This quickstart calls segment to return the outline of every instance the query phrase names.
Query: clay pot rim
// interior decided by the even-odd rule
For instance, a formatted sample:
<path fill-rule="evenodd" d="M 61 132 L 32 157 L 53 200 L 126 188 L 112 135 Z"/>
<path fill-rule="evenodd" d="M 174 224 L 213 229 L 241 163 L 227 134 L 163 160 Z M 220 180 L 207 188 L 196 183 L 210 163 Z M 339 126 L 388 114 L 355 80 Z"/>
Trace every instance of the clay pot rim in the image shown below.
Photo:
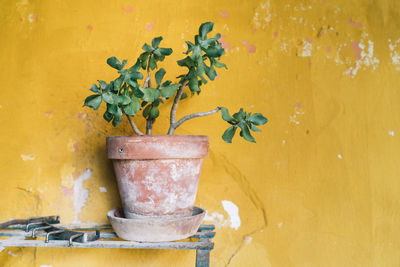
<path fill-rule="evenodd" d="M 209 136 L 205 135 L 119 135 L 117 136 L 108 136 L 105 138 L 110 139 L 130 138 L 140 139 L 144 139 L 163 138 L 169 138 L 174 139 L 172 138 L 195 139 L 209 139 Z"/>
<path fill-rule="evenodd" d="M 119 217 L 115 216 L 114 212 L 118 210 L 121 208 L 116 208 L 111 210 L 107 212 L 107 216 L 112 218 L 112 219 L 120 221 L 124 223 L 127 223 L 135 221 L 141 221 L 161 222 L 167 222 L 165 221 L 172 222 L 179 221 L 197 217 L 204 216 L 205 215 L 207 211 L 199 207 L 194 206 L 193 208 L 193 212 L 198 212 L 198 213 L 187 216 L 172 216 L 168 215 L 154 216 L 148 216 L 144 215 L 140 217 L 136 218 L 131 218 Z"/>
<path fill-rule="evenodd" d="M 135 160 L 158 159 L 198 159 L 207 157 L 209 150 L 209 136 L 203 135 L 151 135 L 143 136 L 129 135 L 127 136 L 110 136 L 106 138 L 107 152 L 109 159 L 124 159 Z"/>

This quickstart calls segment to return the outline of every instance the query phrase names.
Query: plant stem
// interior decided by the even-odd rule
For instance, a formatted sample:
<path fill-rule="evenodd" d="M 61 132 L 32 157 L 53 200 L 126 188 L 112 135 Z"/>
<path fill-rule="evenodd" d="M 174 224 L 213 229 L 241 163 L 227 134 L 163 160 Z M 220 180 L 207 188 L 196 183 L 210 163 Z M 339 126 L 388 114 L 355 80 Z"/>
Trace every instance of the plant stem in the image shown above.
<path fill-rule="evenodd" d="M 129 115 L 125 113 L 123 108 L 121 106 L 122 111 L 126 116 L 132 128 L 136 135 L 141 136 L 139 135 L 144 135 L 138 128 L 135 123 L 134 123 L 132 119 Z"/>
<path fill-rule="evenodd" d="M 197 117 L 201 117 L 211 115 L 216 113 L 222 108 L 218 107 L 210 111 L 204 112 L 195 113 L 185 116 L 178 121 L 172 124 L 171 126 L 168 134 L 174 134 L 175 129 L 180 126 L 180 125 L 186 121 Z"/>
<path fill-rule="evenodd" d="M 181 95 L 182 97 L 184 87 L 187 85 L 188 81 L 189 80 L 183 80 L 182 82 L 181 80 L 181 85 L 174 99 L 170 114 L 170 127 L 168 133 L 168 135 L 173 135 L 176 128 L 174 125 L 176 122 L 176 112 L 178 105 L 179 100 L 180 102 Z"/>
<path fill-rule="evenodd" d="M 147 70 L 147 74 L 148 74 L 146 78 L 144 83 L 143 88 L 151 87 L 151 80 L 150 65 L 150 60 L 151 56 L 150 54 L 148 61 Z"/>
<path fill-rule="evenodd" d="M 154 119 L 149 118 L 148 120 L 147 118 L 146 127 L 146 135 L 150 135 L 152 134 L 152 130 Z"/>

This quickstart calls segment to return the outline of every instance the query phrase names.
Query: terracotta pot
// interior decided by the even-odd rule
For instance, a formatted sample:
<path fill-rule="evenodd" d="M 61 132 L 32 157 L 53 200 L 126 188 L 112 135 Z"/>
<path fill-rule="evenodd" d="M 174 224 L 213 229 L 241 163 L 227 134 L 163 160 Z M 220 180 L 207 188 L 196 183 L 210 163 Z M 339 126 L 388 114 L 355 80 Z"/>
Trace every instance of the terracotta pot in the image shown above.
<path fill-rule="evenodd" d="M 171 215 L 176 216 L 186 216 L 191 215 L 196 196 L 203 159 L 208 156 L 209 140 L 208 136 L 193 136 L 165 135 L 163 136 L 119 136 L 107 137 L 107 149 L 108 157 L 112 159 L 125 215 L 128 218 L 136 218 L 144 215 L 149 216 Z"/>

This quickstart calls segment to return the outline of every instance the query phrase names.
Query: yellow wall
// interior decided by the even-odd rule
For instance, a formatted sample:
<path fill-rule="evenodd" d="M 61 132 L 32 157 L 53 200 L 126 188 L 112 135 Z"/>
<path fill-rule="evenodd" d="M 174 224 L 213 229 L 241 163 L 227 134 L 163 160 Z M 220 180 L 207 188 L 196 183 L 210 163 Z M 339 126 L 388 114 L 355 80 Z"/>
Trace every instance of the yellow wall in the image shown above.
<path fill-rule="evenodd" d="M 112 80 L 117 74 L 104 63 L 110 55 L 128 59 L 133 64 L 143 43 L 159 35 L 164 36 L 163 44 L 176 52 L 161 65 L 168 70 L 167 76 L 172 79 L 180 72 L 174 61 L 182 57 L 184 40 L 190 40 L 202 22 L 215 21 L 215 30 L 224 35 L 223 42 L 228 51 L 223 61 L 230 67 L 228 71 L 220 71 L 219 79 L 206 85 L 201 95 L 181 104 L 178 116 L 212 109 L 219 104 L 235 110 L 242 106 L 249 111 L 264 113 L 270 121 L 261 134 L 256 134 L 257 145 L 237 139 L 230 145 L 224 143 L 220 137 L 227 125 L 217 115 L 188 122 L 178 129 L 177 134 L 208 134 L 211 140 L 211 153 L 204 166 L 196 203 L 209 210 L 209 219 L 219 226 L 211 261 L 216 266 L 400 266 L 400 182 L 399 178 L 400 140 L 400 2 L 395 0 L 233 1 L 226 0 L 180 1 L 75 1 L 47 0 L 39 1 L 2 1 L 0 12 L 0 46 L 1 196 L 0 220 L 18 217 L 59 214 L 63 222 L 106 223 L 106 212 L 120 204 L 112 169 L 105 153 L 105 136 L 131 134 L 126 119 L 117 129 L 105 122 L 100 113 L 81 106 L 91 84 L 97 79 Z M 0 266 L 194 266 L 194 251 L 139 251 L 100 249 L 56 249 L 12 248 L 0 253 Z M 222 205 L 222 200 L 229 200 L 238 207 L 241 224 L 236 230 L 229 215 Z M 168 107 L 163 107 L 154 134 L 164 134 L 167 129 Z M 92 170 L 91 175 L 83 176 L 87 167 Z"/>

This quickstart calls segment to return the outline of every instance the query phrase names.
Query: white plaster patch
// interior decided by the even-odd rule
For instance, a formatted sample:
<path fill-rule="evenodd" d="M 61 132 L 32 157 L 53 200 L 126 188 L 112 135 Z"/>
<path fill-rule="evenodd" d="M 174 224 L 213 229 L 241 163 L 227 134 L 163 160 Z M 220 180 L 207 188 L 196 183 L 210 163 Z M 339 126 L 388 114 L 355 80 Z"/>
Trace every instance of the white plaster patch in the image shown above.
<path fill-rule="evenodd" d="M 245 243 L 246 245 L 251 243 L 253 239 L 251 236 L 246 236 L 243 241 L 244 245 Z"/>
<path fill-rule="evenodd" d="M 51 265 L 40 265 L 40 267 L 54 267 Z"/>
<path fill-rule="evenodd" d="M 226 200 L 222 200 L 222 204 L 225 211 L 228 213 L 230 222 L 230 227 L 236 230 L 240 227 L 241 223 L 241 221 L 239 215 L 239 209 L 233 202 Z"/>
<path fill-rule="evenodd" d="M 380 62 L 379 59 L 374 56 L 374 43 L 370 40 L 366 40 L 368 36 L 368 34 L 364 33 L 361 38 L 360 42 L 358 44 L 359 49 L 361 49 L 361 51 L 358 59 L 355 61 L 354 66 L 351 67 L 345 71 L 345 74 L 349 74 L 353 79 L 357 73 L 360 69 L 371 68 L 373 72 L 378 67 Z"/>
<path fill-rule="evenodd" d="M 21 154 L 20 156 L 23 161 L 31 161 L 35 159 L 35 155 L 29 155 Z"/>
<path fill-rule="evenodd" d="M 282 42 L 280 48 L 280 50 L 284 52 L 288 52 L 288 44 L 284 42 Z"/>
<path fill-rule="evenodd" d="M 83 183 L 90 178 L 92 174 L 92 170 L 88 168 L 75 180 L 73 188 L 74 197 L 74 201 L 75 215 L 73 223 L 80 223 L 78 217 L 81 212 L 83 207 L 84 207 L 88 197 L 89 197 L 89 190 L 83 188 Z"/>
<path fill-rule="evenodd" d="M 400 71 L 400 49 L 398 49 L 398 47 L 400 43 L 400 39 L 396 40 L 398 41 L 393 41 L 390 39 L 388 40 L 389 44 L 390 56 L 392 60 L 392 64 L 396 66 L 396 70 Z"/>
<path fill-rule="evenodd" d="M 283 226 L 283 222 L 279 222 L 277 225 L 279 229 Z"/>
<path fill-rule="evenodd" d="M 204 221 L 209 221 L 214 223 L 217 228 L 219 228 L 223 225 L 224 217 L 223 215 L 217 212 L 214 212 L 210 215 L 207 213 L 204 218 Z"/>
<path fill-rule="evenodd" d="M 340 159 L 343 159 L 342 155 L 340 154 L 339 153 L 337 157 Z"/>
<path fill-rule="evenodd" d="M 100 192 L 107 192 L 107 191 L 106 187 L 99 187 Z"/>
<path fill-rule="evenodd" d="M 289 117 L 289 122 L 294 124 L 299 125 L 300 123 L 299 119 L 303 114 L 304 116 L 304 111 L 302 109 L 300 104 L 296 104 L 294 111 L 294 114 L 290 116 Z"/>
<path fill-rule="evenodd" d="M 271 22 L 272 18 L 271 5 L 270 0 L 268 0 L 265 2 L 260 4 L 256 9 L 256 11 L 253 18 L 253 22 L 256 28 L 260 28 L 263 29 Z"/>
<path fill-rule="evenodd" d="M 308 41 L 304 41 L 304 45 L 303 45 L 301 54 L 299 55 L 302 57 L 311 57 L 312 55 L 312 43 Z"/>
<path fill-rule="evenodd" d="M 286 144 L 286 140 L 282 140 L 282 144 L 285 145 Z"/>
<path fill-rule="evenodd" d="M 389 135 L 394 136 L 395 134 L 396 133 L 392 130 L 388 132 Z"/>
<path fill-rule="evenodd" d="M 15 254 L 11 251 L 8 251 L 8 254 L 14 257 L 19 257 L 20 255 L 19 254 Z"/>

